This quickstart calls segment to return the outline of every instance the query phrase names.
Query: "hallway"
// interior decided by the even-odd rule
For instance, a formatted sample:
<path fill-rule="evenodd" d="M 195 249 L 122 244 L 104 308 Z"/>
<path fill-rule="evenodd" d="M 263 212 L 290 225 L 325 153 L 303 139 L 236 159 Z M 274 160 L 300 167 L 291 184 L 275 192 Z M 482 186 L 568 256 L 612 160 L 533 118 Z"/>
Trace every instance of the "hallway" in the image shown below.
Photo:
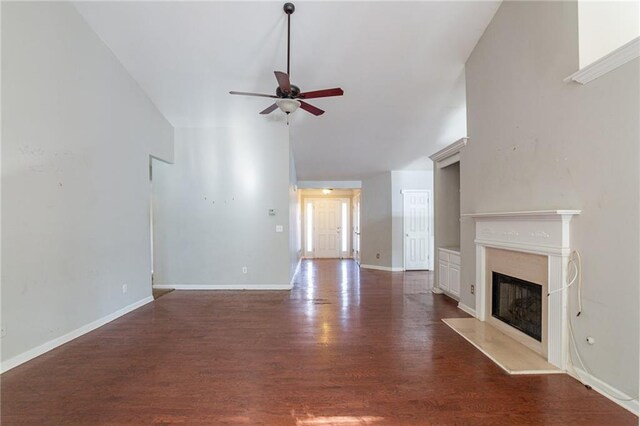
<path fill-rule="evenodd" d="M 352 260 L 303 260 L 292 291 L 175 291 L 113 322 L 2 375 L 1 398 L 2 424 L 220 424 L 292 424 L 307 425 L 394 424 L 636 424 L 638 418 L 565 375 L 511 377 L 440 321 L 446 317 L 466 317 L 453 300 L 430 292 L 433 276 L 430 272 L 393 273 L 359 269 Z"/>

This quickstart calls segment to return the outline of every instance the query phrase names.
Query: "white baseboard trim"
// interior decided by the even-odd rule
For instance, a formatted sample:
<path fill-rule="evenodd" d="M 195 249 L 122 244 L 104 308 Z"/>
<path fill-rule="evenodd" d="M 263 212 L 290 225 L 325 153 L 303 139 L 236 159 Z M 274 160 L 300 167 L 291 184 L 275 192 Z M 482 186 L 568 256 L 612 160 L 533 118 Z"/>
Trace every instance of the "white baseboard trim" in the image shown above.
<path fill-rule="evenodd" d="M 386 271 L 391 272 L 403 272 L 405 268 L 391 267 L 372 265 L 360 264 L 360 268 L 378 270 Z"/>
<path fill-rule="evenodd" d="M 475 318 L 477 318 L 475 309 L 473 309 L 466 305 L 461 302 L 458 303 L 458 308 L 462 310 Z"/>
<path fill-rule="evenodd" d="M 0 374 L 10 370 L 45 353 L 73 340 L 98 328 L 154 300 L 152 295 L 122 308 L 110 314 L 74 330 L 64 335 L 51 340 L 43 344 L 11 358 L 1 363 L 0 368 Z"/>
<path fill-rule="evenodd" d="M 594 390 L 637 416 L 640 415 L 640 407 L 638 398 L 633 399 L 628 395 L 594 376 L 575 366 L 569 365 L 567 373 L 582 383 L 589 386 Z M 611 395 L 615 395 L 622 399 L 617 399 Z"/>
<path fill-rule="evenodd" d="M 288 283 L 286 284 L 170 284 L 154 285 L 153 289 L 163 289 L 186 290 L 225 290 L 229 291 L 240 290 L 292 290 L 292 283 Z"/>

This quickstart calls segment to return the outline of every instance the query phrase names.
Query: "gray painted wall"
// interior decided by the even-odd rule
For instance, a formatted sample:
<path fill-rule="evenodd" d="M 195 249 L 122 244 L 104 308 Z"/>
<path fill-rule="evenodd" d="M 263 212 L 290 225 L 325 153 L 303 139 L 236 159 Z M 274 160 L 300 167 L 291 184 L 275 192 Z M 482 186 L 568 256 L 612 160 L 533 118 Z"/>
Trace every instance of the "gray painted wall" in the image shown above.
<path fill-rule="evenodd" d="M 436 207 L 438 218 L 436 226 L 436 240 L 439 247 L 460 247 L 460 204 L 461 200 L 460 191 L 460 163 L 458 162 L 443 168 L 436 168 Z"/>
<path fill-rule="evenodd" d="M 397 268 L 404 268 L 404 202 L 401 190 L 426 190 L 433 191 L 433 172 L 429 171 L 391 171 L 392 199 L 392 267 Z M 430 238 L 430 266 L 432 269 L 433 261 L 433 219 L 430 228 L 432 232 Z M 433 212 L 431 212 L 431 218 L 433 218 Z"/>
<path fill-rule="evenodd" d="M 291 148 L 289 151 L 289 236 L 290 280 L 292 279 L 296 271 L 297 266 L 301 256 L 301 241 L 299 237 L 301 230 L 301 213 L 299 192 L 297 188 L 297 180 L 294 157 Z"/>
<path fill-rule="evenodd" d="M 2 3 L 2 310 L 1 323 L 7 334 L 2 339 L 2 362 L 151 296 L 149 205 L 150 190 L 148 172 L 149 154 L 171 161 L 173 157 L 173 129 L 70 3 Z M 128 291 L 123 294 L 122 285 L 127 283 Z"/>
<path fill-rule="evenodd" d="M 384 267 L 403 268 L 404 259 L 403 204 L 402 189 L 433 189 L 433 179 L 432 172 L 426 171 L 393 171 L 383 173 L 363 180 L 361 196 L 361 264 L 366 265 L 371 265 Z M 376 259 L 376 253 L 380 253 L 380 259 Z"/>
<path fill-rule="evenodd" d="M 361 211 L 361 264 L 388 267 L 392 266 L 392 208 L 391 185 L 391 171 L 362 180 Z M 380 259 L 376 259 L 376 253 L 380 253 Z"/>
<path fill-rule="evenodd" d="M 462 213 L 570 208 L 582 209 L 582 214 L 572 222 L 572 246 L 582 253 L 584 283 L 582 316 L 575 318 L 575 288 L 570 291 L 572 319 L 581 356 L 594 376 L 630 395 L 638 395 L 639 286 L 640 278 L 639 205 L 640 175 L 639 171 L 640 109 L 639 88 L 640 60 L 636 59 L 583 86 L 562 80 L 578 69 L 578 17 L 576 2 L 503 2 L 466 64 L 469 143 L 462 153 Z M 474 223 L 465 218 L 462 230 L 462 299 L 466 305 L 475 306 L 469 287 L 475 277 Z M 596 345 L 590 346 L 584 341 L 587 336 L 595 337 Z"/>
<path fill-rule="evenodd" d="M 279 123 L 259 127 L 188 129 L 175 129 L 175 165 L 160 164 L 154 168 L 153 185 L 154 219 L 154 255 L 155 285 L 220 285 L 224 286 L 261 285 L 287 286 L 290 282 L 289 215 L 290 162 L 288 129 Z M 276 233 L 276 225 L 282 225 L 284 233 Z M 276 209 L 276 216 L 269 216 L 269 209 Z M 248 274 L 242 274 L 242 266 L 248 267 Z"/>

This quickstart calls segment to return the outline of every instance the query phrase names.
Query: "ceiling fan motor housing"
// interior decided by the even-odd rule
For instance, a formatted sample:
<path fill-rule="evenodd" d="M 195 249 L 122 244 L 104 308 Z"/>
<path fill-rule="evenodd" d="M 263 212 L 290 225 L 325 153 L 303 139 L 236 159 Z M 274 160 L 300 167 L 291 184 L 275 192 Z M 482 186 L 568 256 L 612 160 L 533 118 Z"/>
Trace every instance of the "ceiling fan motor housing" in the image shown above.
<path fill-rule="evenodd" d="M 300 91 L 299 87 L 292 84 L 291 85 L 291 91 L 290 93 L 286 93 L 281 90 L 279 86 L 276 89 L 276 95 L 280 98 L 295 98 L 299 96 L 300 92 Z"/>

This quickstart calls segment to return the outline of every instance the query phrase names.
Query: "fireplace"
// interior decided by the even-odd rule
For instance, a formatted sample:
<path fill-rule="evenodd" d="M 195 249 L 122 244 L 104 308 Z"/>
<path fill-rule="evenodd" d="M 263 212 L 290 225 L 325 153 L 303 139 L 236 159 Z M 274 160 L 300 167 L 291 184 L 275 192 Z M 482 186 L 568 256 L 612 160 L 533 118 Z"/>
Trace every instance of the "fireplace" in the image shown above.
<path fill-rule="evenodd" d="M 548 257 L 536 254 L 489 247 L 485 249 L 485 283 L 486 287 L 484 293 L 485 321 L 498 330 L 546 358 L 547 357 L 548 303 L 546 295 L 548 291 L 548 276 L 549 264 Z"/>
<path fill-rule="evenodd" d="M 470 217 L 475 220 L 476 268 L 476 317 L 481 321 L 485 321 L 506 334 L 512 332 L 509 336 L 542 355 L 548 362 L 562 370 L 566 370 L 568 358 L 567 294 L 565 286 L 568 273 L 568 260 L 570 252 L 570 222 L 573 216 L 580 214 L 580 210 L 547 210 L 543 211 L 529 211 L 463 214 L 463 220 Z M 541 319 L 539 323 L 533 319 L 533 313 L 537 308 L 531 298 L 532 287 L 515 285 L 521 295 L 506 295 L 504 305 L 499 299 L 497 310 L 493 310 L 493 272 L 514 277 L 519 280 L 539 285 L 541 303 L 540 314 L 535 316 Z M 513 327 L 505 323 L 504 318 L 517 324 Z"/>
<path fill-rule="evenodd" d="M 496 272 L 492 272 L 492 278 L 491 313 L 493 317 L 498 319 L 515 328 L 540 342 L 542 341 L 542 286 L 525 280 Z"/>

